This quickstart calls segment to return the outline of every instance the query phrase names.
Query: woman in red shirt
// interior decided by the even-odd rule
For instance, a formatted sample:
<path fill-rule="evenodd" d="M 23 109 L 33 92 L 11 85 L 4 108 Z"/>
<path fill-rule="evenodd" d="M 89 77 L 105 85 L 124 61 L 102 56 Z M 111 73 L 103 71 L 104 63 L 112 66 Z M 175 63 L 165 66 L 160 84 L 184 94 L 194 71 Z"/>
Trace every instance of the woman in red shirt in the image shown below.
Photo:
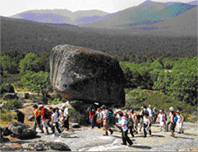
<path fill-rule="evenodd" d="M 89 120 L 91 124 L 93 130 L 94 126 L 94 122 L 95 114 L 94 109 L 90 108 L 89 111 Z"/>

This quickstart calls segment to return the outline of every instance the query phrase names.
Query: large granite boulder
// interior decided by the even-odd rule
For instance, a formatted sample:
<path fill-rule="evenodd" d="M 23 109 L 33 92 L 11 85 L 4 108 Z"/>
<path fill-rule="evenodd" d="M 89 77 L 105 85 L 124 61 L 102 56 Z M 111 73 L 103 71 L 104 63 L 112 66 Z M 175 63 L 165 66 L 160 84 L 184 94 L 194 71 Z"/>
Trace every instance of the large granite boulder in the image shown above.
<path fill-rule="evenodd" d="M 111 56 L 101 52 L 86 48 L 68 45 L 58 45 L 52 49 L 50 56 L 50 78 L 53 88 L 58 92 L 59 92 L 62 97 L 73 100 L 80 100 L 86 103 L 91 103 L 98 102 L 98 103 L 116 107 L 125 106 L 125 94 L 124 90 L 125 82 L 124 74 L 122 70 L 119 65 L 119 62 Z"/>
<path fill-rule="evenodd" d="M 29 144 L 28 143 L 28 148 L 26 148 L 30 151 L 33 151 L 31 150 L 36 151 L 71 151 L 71 150 L 65 143 L 57 142 L 47 142 L 40 140 L 38 141 L 33 142 Z"/>
<path fill-rule="evenodd" d="M 12 133 L 13 136 L 21 139 L 30 139 L 35 137 L 37 133 L 35 130 L 28 125 L 23 123 L 17 122 L 10 122 L 8 128 Z"/>

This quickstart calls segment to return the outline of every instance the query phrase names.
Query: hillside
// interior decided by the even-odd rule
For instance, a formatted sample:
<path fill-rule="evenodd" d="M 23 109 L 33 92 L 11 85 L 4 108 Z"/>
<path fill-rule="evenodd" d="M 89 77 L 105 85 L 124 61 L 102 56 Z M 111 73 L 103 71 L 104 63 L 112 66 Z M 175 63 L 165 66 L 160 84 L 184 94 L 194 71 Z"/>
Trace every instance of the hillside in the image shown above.
<path fill-rule="evenodd" d="M 89 21 L 93 21 L 109 14 L 110 13 L 102 12 L 104 11 L 94 10 L 82 11 L 72 12 L 68 10 L 64 9 L 56 9 L 52 10 L 33 10 L 20 13 L 10 17 L 15 18 L 17 18 L 34 21 L 45 23 L 56 23 L 60 24 L 63 23 L 68 24 L 72 24 L 76 25 L 80 23 L 84 23 Z"/>
<path fill-rule="evenodd" d="M 68 44 L 85 47 L 104 52 L 109 54 L 113 56 L 117 55 L 118 59 L 130 60 L 136 62 L 143 62 L 147 60 L 152 57 L 168 56 L 172 58 L 174 57 L 187 56 L 196 56 L 197 42 L 197 37 L 193 36 L 182 36 L 173 32 L 161 31 L 137 30 L 131 29 L 104 29 L 88 28 L 65 26 L 48 25 L 44 24 L 16 19 L 7 18 L 1 17 L 1 50 L 4 51 L 10 51 L 10 50 L 22 52 L 32 52 L 38 54 L 44 52 L 48 52 L 55 46 L 61 44 Z"/>

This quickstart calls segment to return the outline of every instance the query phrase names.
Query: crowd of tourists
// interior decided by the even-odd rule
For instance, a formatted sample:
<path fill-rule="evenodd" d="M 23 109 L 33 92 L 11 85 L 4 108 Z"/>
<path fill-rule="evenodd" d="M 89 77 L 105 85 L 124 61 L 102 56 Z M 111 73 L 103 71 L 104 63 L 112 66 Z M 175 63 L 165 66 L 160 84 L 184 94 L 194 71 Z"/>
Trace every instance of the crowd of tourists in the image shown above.
<path fill-rule="evenodd" d="M 142 137 L 147 137 L 147 132 L 152 137 L 152 129 L 151 131 L 152 124 L 159 123 L 159 131 L 168 131 L 169 125 L 170 125 L 171 136 L 174 136 L 175 128 L 177 125 L 178 129 L 178 133 L 184 133 L 183 126 L 184 117 L 181 115 L 179 110 L 175 111 L 173 107 L 169 107 L 170 113 L 168 116 L 169 120 L 167 119 L 167 115 L 162 108 L 157 111 L 156 107 L 152 108 L 151 105 L 141 107 L 141 111 L 136 113 L 134 109 L 130 109 L 120 110 L 122 109 L 113 110 L 104 105 L 97 108 L 97 111 L 94 106 L 88 108 L 89 116 L 89 121 L 93 130 L 94 127 L 103 128 L 104 132 L 103 136 L 113 135 L 113 131 L 111 127 L 115 127 L 118 131 L 122 132 L 122 136 L 123 146 L 128 144 L 129 148 L 133 143 L 128 136 L 128 130 L 132 137 L 136 137 L 134 136 L 143 129 L 144 136 Z M 33 127 L 36 131 L 37 125 L 40 130 L 43 134 L 45 129 L 45 134 L 49 134 L 48 128 L 51 128 L 52 134 L 55 135 L 55 128 L 60 133 L 65 130 L 68 131 L 69 129 L 69 112 L 68 108 L 64 105 L 60 108 L 54 108 L 50 107 L 48 109 L 42 105 L 37 106 L 36 104 L 32 106 L 34 111 L 35 121 Z M 24 114 L 16 108 L 12 109 L 17 113 L 17 118 L 18 122 L 24 123 Z"/>

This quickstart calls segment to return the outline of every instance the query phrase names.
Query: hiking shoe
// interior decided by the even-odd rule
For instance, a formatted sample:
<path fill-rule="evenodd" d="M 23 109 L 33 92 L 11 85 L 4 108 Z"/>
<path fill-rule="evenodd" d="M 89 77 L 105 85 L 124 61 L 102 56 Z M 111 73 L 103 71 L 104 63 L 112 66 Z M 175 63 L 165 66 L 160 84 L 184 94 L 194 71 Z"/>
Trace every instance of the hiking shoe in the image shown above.
<path fill-rule="evenodd" d="M 110 130 L 112 136 L 113 133 L 113 130 Z"/>
<path fill-rule="evenodd" d="M 133 144 L 129 144 L 131 145 L 128 145 L 128 147 L 132 147 Z"/>
<path fill-rule="evenodd" d="M 121 143 L 121 145 L 125 145 L 127 144 Z"/>

